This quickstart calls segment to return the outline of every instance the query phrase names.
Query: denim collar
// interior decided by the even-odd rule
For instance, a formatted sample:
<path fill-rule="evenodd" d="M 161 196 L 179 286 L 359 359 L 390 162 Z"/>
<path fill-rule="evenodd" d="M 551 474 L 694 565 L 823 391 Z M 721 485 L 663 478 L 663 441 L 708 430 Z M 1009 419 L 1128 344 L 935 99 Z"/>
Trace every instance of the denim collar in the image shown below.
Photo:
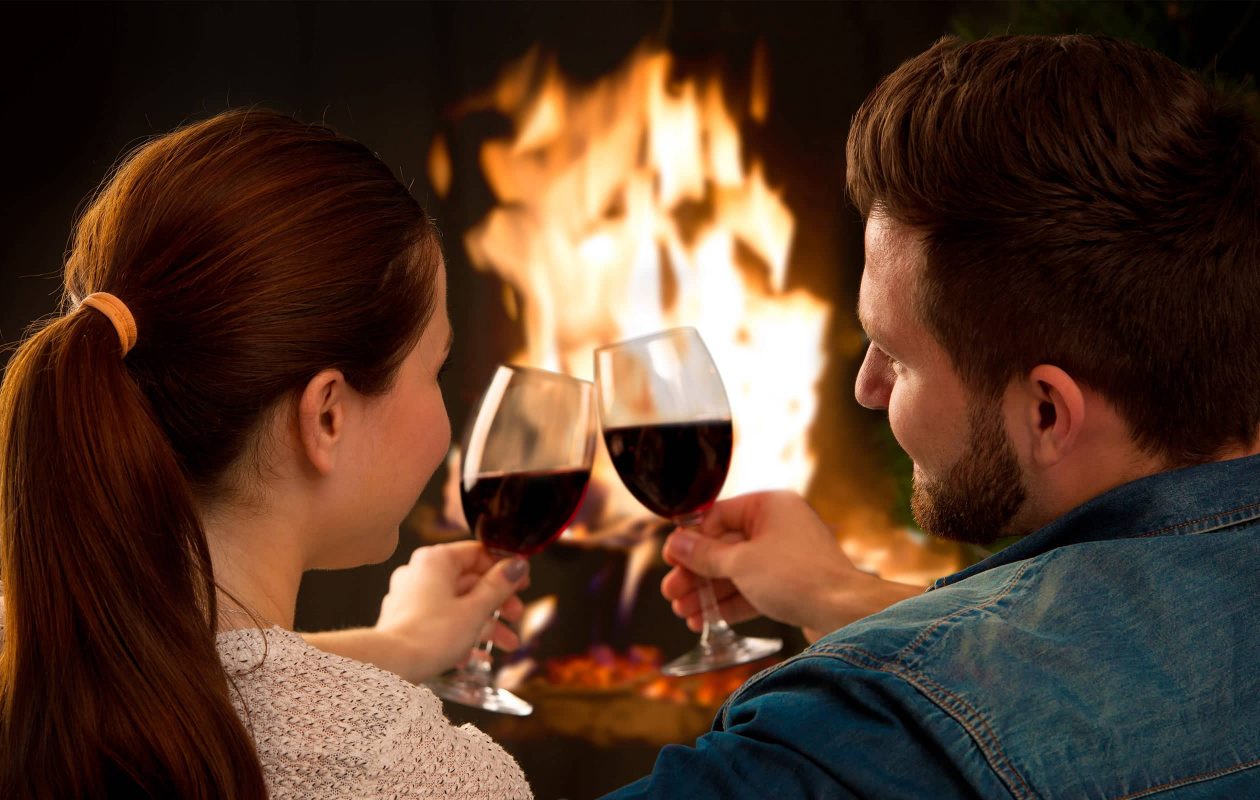
<path fill-rule="evenodd" d="M 964 570 L 937 580 L 928 590 L 944 587 L 994 568 L 1037 556 L 1063 546 L 1088 542 L 1173 534 L 1200 533 L 1260 518 L 1260 454 L 1163 472 L 1124 484 L 1088 501 L 1000 551 Z"/>

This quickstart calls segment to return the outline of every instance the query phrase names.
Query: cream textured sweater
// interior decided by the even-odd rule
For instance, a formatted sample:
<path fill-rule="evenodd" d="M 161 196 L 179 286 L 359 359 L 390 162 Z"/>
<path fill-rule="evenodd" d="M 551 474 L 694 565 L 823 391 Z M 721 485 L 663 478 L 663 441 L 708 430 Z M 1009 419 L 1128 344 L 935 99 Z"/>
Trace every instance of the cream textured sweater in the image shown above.
<path fill-rule="evenodd" d="M 376 800 L 380 798 L 439 798 L 523 800 L 533 797 L 523 773 L 510 755 L 474 726 L 455 727 L 445 718 L 440 700 L 427 688 L 415 686 L 395 675 L 366 664 L 326 653 L 307 644 L 299 635 L 276 627 L 263 632 L 255 629 L 221 632 L 217 642 L 221 661 L 236 691 L 232 693 L 235 706 L 254 738 L 272 800 Z M 4 643 L 3 598 L 0 594 L 0 648 Z"/>
<path fill-rule="evenodd" d="M 315 649 L 297 634 L 276 627 L 263 632 L 253 629 L 219 633 L 218 648 L 225 670 L 237 689 L 232 700 L 253 736 L 273 800 L 332 798 L 501 798 L 505 800 L 532 797 L 523 773 L 509 754 L 473 726 L 453 727 L 445 718 L 440 700 L 426 688 L 416 686 L 389 672 Z"/>

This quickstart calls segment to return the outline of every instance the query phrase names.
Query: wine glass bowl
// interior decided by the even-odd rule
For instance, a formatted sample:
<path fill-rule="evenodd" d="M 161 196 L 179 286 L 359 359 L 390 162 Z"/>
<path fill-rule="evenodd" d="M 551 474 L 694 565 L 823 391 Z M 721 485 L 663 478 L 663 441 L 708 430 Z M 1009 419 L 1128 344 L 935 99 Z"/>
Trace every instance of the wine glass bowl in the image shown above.
<path fill-rule="evenodd" d="M 573 520 L 585 494 L 594 457 L 596 423 L 592 383 L 538 369 L 504 365 L 496 370 L 465 433 L 460 478 L 461 501 L 471 532 L 493 557 L 532 556 L 556 539 Z M 484 643 L 459 670 L 429 683 L 430 688 L 444 699 L 497 712 L 523 716 L 533 712 L 530 703 L 492 684 L 490 673 L 491 642 Z"/>
<path fill-rule="evenodd" d="M 466 517 L 475 536 L 492 555 L 501 558 L 517 555 L 529 557 L 544 549 L 569 526 L 586 491 L 590 472 L 588 468 L 517 473 L 481 474 L 461 488 L 461 497 Z"/>
<path fill-rule="evenodd" d="M 683 527 L 694 527 L 721 492 L 729 467 L 733 444 L 731 416 L 724 386 L 704 343 L 693 328 L 679 328 L 597 349 L 595 356 L 595 371 L 601 428 L 613 465 L 630 492 L 650 511 Z M 687 675 L 752 661 L 777 652 L 783 646 L 781 640 L 743 637 L 735 633 L 720 615 L 710 580 L 696 579 L 705 622 L 699 645 L 661 669 L 667 675 Z"/>
<path fill-rule="evenodd" d="M 716 499 L 724 483 L 729 466 L 733 441 L 731 420 L 707 420 L 698 422 L 618 427 L 605 431 L 605 442 L 615 468 L 632 495 L 655 514 L 676 521 L 686 521 L 700 516 Z"/>

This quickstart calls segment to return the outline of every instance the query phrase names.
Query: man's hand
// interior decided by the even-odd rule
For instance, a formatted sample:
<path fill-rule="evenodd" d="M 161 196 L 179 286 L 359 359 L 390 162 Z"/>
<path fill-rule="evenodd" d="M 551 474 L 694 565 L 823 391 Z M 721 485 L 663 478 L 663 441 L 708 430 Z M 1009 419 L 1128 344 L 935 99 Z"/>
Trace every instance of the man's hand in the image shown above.
<path fill-rule="evenodd" d="M 690 629 L 699 631 L 703 623 L 695 581 L 696 574 L 712 577 L 722 616 L 732 624 L 762 615 L 803 628 L 812 639 L 923 591 L 921 587 L 892 583 L 857 569 L 841 550 L 834 535 L 800 496 L 790 492 L 768 492 L 745 495 L 715 504 L 702 520 L 699 533 L 680 528 L 668 537 L 662 555 L 675 568 L 662 580 L 662 593 L 671 603 L 675 614 L 686 619 Z"/>
<path fill-rule="evenodd" d="M 376 625 L 371 628 L 304 635 L 309 643 L 324 650 L 377 665 L 416 683 L 435 677 L 465 659 L 473 647 L 490 637 L 499 649 L 513 650 L 520 646 L 519 638 L 504 622 L 518 622 L 524 607 L 515 593 L 528 585 L 528 563 L 519 557 L 495 562 L 476 541 L 462 541 L 417 548 L 408 563 L 394 570 Z M 497 609 L 503 621 L 491 621 Z"/>

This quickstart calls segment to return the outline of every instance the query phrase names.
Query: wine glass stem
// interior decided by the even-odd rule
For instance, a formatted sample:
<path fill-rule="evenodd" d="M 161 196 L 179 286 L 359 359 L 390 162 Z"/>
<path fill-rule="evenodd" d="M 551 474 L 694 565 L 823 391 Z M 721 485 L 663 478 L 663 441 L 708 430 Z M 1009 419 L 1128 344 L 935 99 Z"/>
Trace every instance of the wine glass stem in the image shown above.
<path fill-rule="evenodd" d="M 735 633 L 721 615 L 711 579 L 697 575 L 697 590 L 700 598 L 703 623 L 701 635 L 701 646 L 707 650 L 725 645 L 735 639 Z M 677 525 L 699 532 L 699 524 L 703 514 L 694 514 L 677 520 Z"/>
<path fill-rule="evenodd" d="M 458 671 L 456 680 L 478 688 L 485 688 L 491 686 L 492 653 L 494 645 L 492 636 L 473 649 L 464 665 Z M 500 612 L 496 610 L 493 616 L 493 620 L 496 625 L 500 618 Z"/>
<path fill-rule="evenodd" d="M 701 602 L 703 621 L 703 627 L 701 635 L 701 645 L 708 649 L 730 642 L 734 637 L 734 632 L 720 614 L 711 579 L 698 577 L 698 590 Z"/>

